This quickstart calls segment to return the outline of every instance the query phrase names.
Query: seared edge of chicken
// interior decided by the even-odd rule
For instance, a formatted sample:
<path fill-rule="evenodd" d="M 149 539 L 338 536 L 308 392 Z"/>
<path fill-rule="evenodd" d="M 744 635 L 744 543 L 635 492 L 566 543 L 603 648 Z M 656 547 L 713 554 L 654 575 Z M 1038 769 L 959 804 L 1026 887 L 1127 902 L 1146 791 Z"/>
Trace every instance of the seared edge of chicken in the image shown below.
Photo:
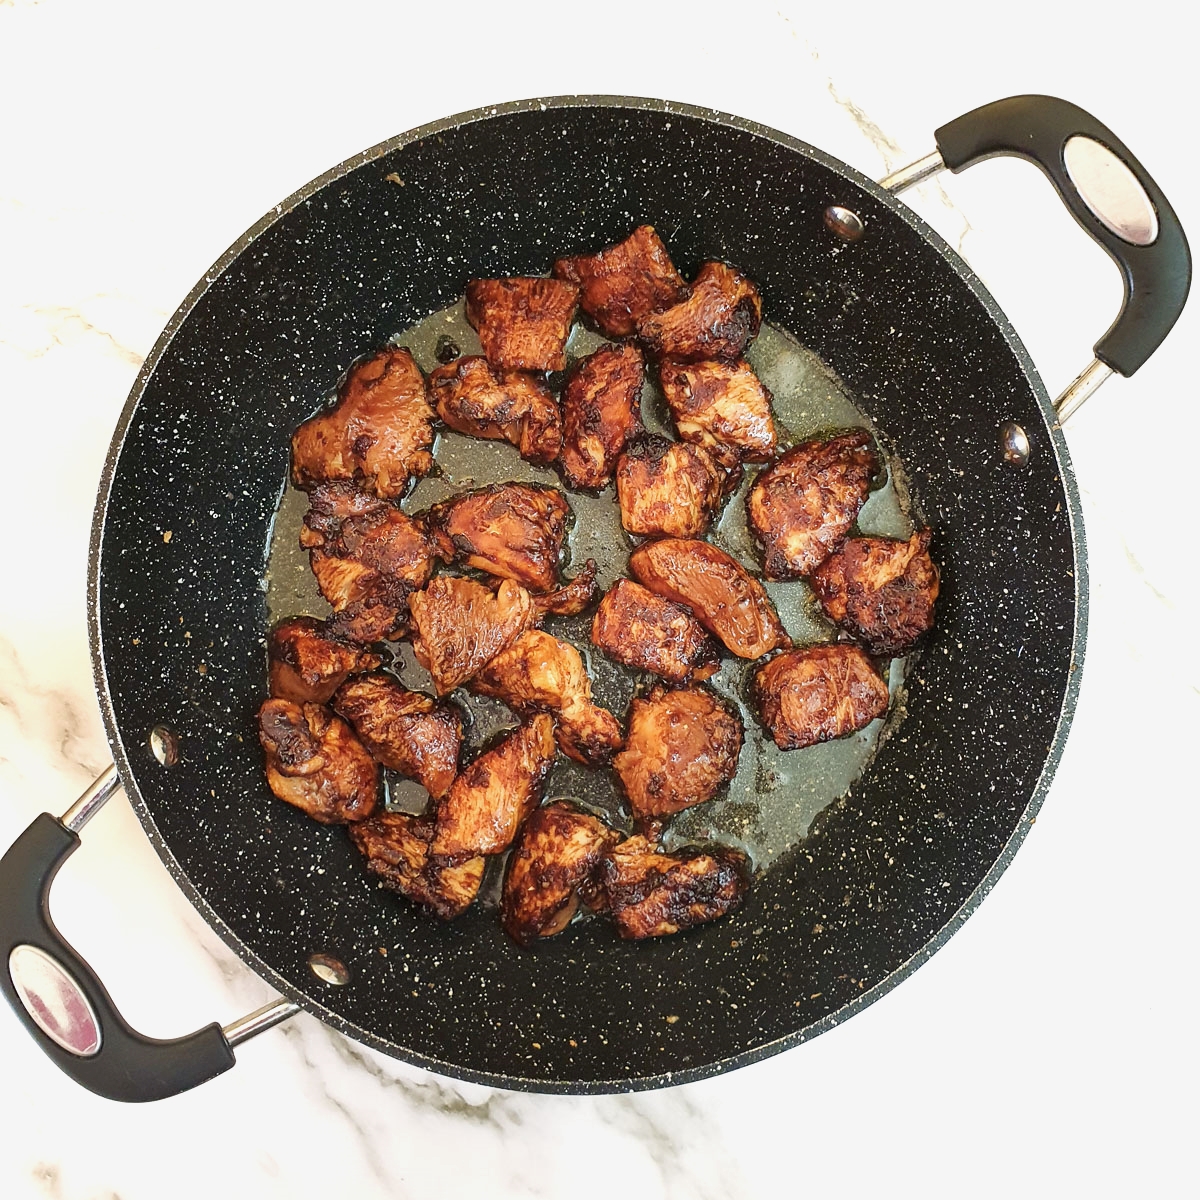
<path fill-rule="evenodd" d="M 364 489 L 382 497 L 397 497 L 405 491 L 411 477 L 422 477 L 432 468 L 433 411 L 426 397 L 426 385 L 420 370 L 408 350 L 389 348 L 355 363 L 340 386 L 336 405 L 299 425 L 292 438 L 292 479 L 303 490 L 331 480 L 360 480 Z"/>
<path fill-rule="evenodd" d="M 483 356 L 466 356 L 437 368 L 430 375 L 429 386 L 439 416 L 448 427 L 461 433 L 487 439 L 507 441 L 517 447 L 522 457 L 535 465 L 548 465 L 557 459 L 562 445 L 562 419 L 559 405 L 542 379 L 523 371 L 494 371 Z"/>
<path fill-rule="evenodd" d="M 351 825 L 349 832 L 352 841 L 367 860 L 367 869 L 387 887 L 432 910 L 441 918 L 449 920 L 464 912 L 477 895 L 485 869 L 485 858 L 471 858 L 457 865 L 447 865 L 430 858 L 430 848 L 435 828 L 433 818 L 384 811 L 374 818 Z"/>
<path fill-rule="evenodd" d="M 496 279 L 477 279 L 469 282 L 466 289 L 466 318 L 478 332 L 484 355 L 493 366 L 513 370 L 562 370 L 566 367 L 565 347 L 578 304 L 579 288 L 575 284 L 547 278 L 511 277 Z"/>
<path fill-rule="evenodd" d="M 613 759 L 613 766 L 636 819 L 661 818 L 709 800 L 735 775 L 744 735 L 741 720 L 705 688 L 686 688 L 669 690 L 657 685 L 647 698 L 632 701 L 626 747 Z"/>
<path fill-rule="evenodd" d="M 549 937 L 562 931 L 577 911 L 581 890 L 597 878 L 603 854 L 617 844 L 620 834 L 566 801 L 557 801 L 534 811 L 526 821 L 508 859 L 501 897 L 501 920 L 504 930 L 523 947 L 533 945 L 539 937 Z"/>
<path fill-rule="evenodd" d="M 580 284 L 580 306 L 594 321 L 601 332 L 610 337 L 623 338 L 633 334 L 640 320 L 675 304 L 688 294 L 688 287 L 672 263 L 666 247 L 652 225 L 641 225 L 625 239 L 594 254 L 559 258 L 554 264 L 552 273 L 556 278 Z"/>
<path fill-rule="evenodd" d="M 670 442 L 663 438 L 651 437 L 636 442 L 619 457 L 616 469 L 616 486 L 623 527 L 631 534 L 642 536 L 700 537 L 707 529 L 723 498 L 725 476 L 705 448 L 685 442 Z"/>
<path fill-rule="evenodd" d="M 563 443 L 560 460 L 563 477 L 571 488 L 595 490 L 604 487 L 611 479 L 617 459 L 630 440 L 641 431 L 640 398 L 644 375 L 643 357 L 637 345 L 603 346 L 579 362 L 568 379 L 563 394 Z"/>
<path fill-rule="evenodd" d="M 668 935 L 718 918 L 736 909 L 743 901 L 750 887 L 748 862 L 743 854 L 723 846 L 691 847 L 669 854 L 658 852 L 644 836 L 634 836 L 621 843 L 604 858 L 602 878 L 610 912 L 621 938 L 634 939 Z"/>
<path fill-rule="evenodd" d="M 300 616 L 284 620 L 273 629 L 268 638 L 269 688 L 271 696 L 291 700 L 297 703 L 325 704 L 351 674 L 374 669 L 380 665 L 379 657 L 353 645 L 348 645 L 331 637 L 325 624 L 312 617 Z"/>
<path fill-rule="evenodd" d="M 827 616 L 852 634 L 875 656 L 892 656 L 904 653 L 934 624 L 934 610 L 940 584 L 939 572 L 929 555 L 930 530 L 916 531 L 907 541 L 880 537 L 850 538 L 814 572 L 809 581 Z"/>
<path fill-rule="evenodd" d="M 659 380 L 680 437 L 686 442 L 702 445 L 726 468 L 735 468 L 741 461 L 764 462 L 776 453 L 778 435 L 771 408 L 772 395 L 743 358 L 730 362 L 711 361 L 687 362 L 667 358 L 659 366 Z"/>
<path fill-rule="evenodd" d="M 540 616 L 549 613 L 560 615 L 575 615 L 582 612 L 594 602 L 598 589 L 597 578 L 597 565 L 594 559 L 589 559 L 574 578 L 555 591 L 533 595 L 532 601 Z"/>
<path fill-rule="evenodd" d="M 748 523 L 765 551 L 764 576 L 775 581 L 808 575 L 840 545 L 849 532 L 869 494 L 871 481 L 881 469 L 870 432 L 856 429 L 826 440 L 811 440 L 793 448 L 760 473 L 746 497 Z"/>
<path fill-rule="evenodd" d="M 462 736 L 461 714 L 452 704 L 436 702 L 423 694 L 408 691 L 390 674 L 380 672 L 359 676 L 343 684 L 332 701 L 334 710 L 351 723 L 364 746 L 382 765 L 418 781 L 436 800 L 445 795 L 456 775 Z"/>
<path fill-rule="evenodd" d="M 437 826 L 431 853 L 442 862 L 459 863 L 475 856 L 501 853 L 511 844 L 525 818 L 540 802 L 542 785 L 555 757 L 554 720 L 547 714 L 537 714 L 491 749 L 480 756 L 456 778 L 438 810 Z"/>
<path fill-rule="evenodd" d="M 735 268 L 720 262 L 706 262 L 699 270 L 687 298 L 665 311 L 647 316 L 637 323 L 637 334 L 651 356 L 657 358 L 672 357 L 684 360 L 711 359 L 736 359 L 760 330 L 762 310 L 761 299 L 753 282 Z"/>
<path fill-rule="evenodd" d="M 379 784 L 379 768 L 348 725 L 321 705 L 274 698 L 264 701 L 258 712 L 259 738 L 265 752 L 267 783 L 276 797 L 296 807 L 321 824 L 337 824 L 358 821 L 370 816 L 376 807 Z"/>
<path fill-rule="evenodd" d="M 889 702 L 888 686 L 864 652 L 857 646 L 843 643 L 816 646 L 781 654 L 758 669 L 753 680 L 754 698 L 763 723 L 781 750 L 798 749 L 848 735 L 886 713 Z"/>
<path fill-rule="evenodd" d="M 689 610 L 623 577 L 617 581 L 602 600 L 593 620 L 590 640 L 612 659 L 636 670 L 653 672 L 675 685 L 707 678 L 719 669 L 719 655 L 716 645 Z"/>
<path fill-rule="evenodd" d="M 777 648 L 792 644 L 766 591 L 732 557 L 706 541 L 667 538 L 641 544 L 628 560 L 632 572 L 646 588 L 690 609 L 704 627 L 737 656 L 753 660 Z"/>

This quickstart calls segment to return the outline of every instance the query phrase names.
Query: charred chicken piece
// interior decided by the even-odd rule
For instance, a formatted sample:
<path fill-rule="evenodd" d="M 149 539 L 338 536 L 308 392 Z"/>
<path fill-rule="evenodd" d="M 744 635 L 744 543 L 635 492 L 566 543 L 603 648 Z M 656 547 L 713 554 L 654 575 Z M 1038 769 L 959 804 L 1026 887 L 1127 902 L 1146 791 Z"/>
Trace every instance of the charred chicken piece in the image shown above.
<path fill-rule="evenodd" d="M 684 441 L 704 446 L 725 467 L 734 468 L 742 461 L 768 461 L 775 453 L 778 437 L 771 410 L 771 395 L 744 359 L 729 363 L 709 360 L 692 363 L 669 359 L 660 364 L 660 383 L 680 436 Z"/>
<path fill-rule="evenodd" d="M 674 443 L 655 437 L 641 440 L 623 453 L 617 463 L 616 484 L 623 526 L 630 533 L 642 536 L 700 537 L 707 529 L 722 499 L 725 476 L 705 449 L 684 442 Z"/>
<path fill-rule="evenodd" d="M 860 729 L 887 711 L 889 700 L 887 685 L 863 651 L 852 644 L 820 645 L 782 654 L 758 669 L 754 681 L 754 695 L 763 722 L 779 748 L 786 750 L 802 748 L 847 735 Z"/>
<path fill-rule="evenodd" d="M 477 581 L 459 577 L 440 575 L 434 579 L 424 591 L 412 594 L 409 601 L 413 629 L 412 642 L 417 659 L 431 674 L 439 697 L 465 682 L 524 631 L 537 623 L 541 616 L 527 590 L 510 580 L 502 581 L 495 592 Z"/>
<path fill-rule="evenodd" d="M 688 539 L 664 539 L 640 545 L 629 559 L 631 571 L 646 588 L 691 610 L 702 625 L 737 656 L 754 660 L 773 650 L 791 644 L 772 603 L 761 584 L 750 576 L 732 557 L 707 542 Z"/>
<path fill-rule="evenodd" d="M 688 294 L 687 285 L 672 263 L 666 247 L 652 226 L 638 226 L 628 238 L 595 254 L 561 258 L 554 263 L 553 276 L 580 285 L 580 306 L 595 322 L 600 331 L 608 337 L 624 338 L 633 334 L 642 319 L 676 304 Z"/>
<path fill-rule="evenodd" d="M 637 323 L 637 334 L 653 358 L 669 357 L 689 361 L 704 359 L 734 360 L 742 354 L 746 346 L 758 333 L 761 322 L 761 300 L 756 286 L 736 269 L 720 262 L 709 262 L 702 265 L 693 283 L 688 297 L 665 311 L 645 317 Z"/>
<path fill-rule="evenodd" d="M 858 429 L 823 441 L 815 440 L 796 446 L 758 476 L 747 497 L 748 520 L 765 552 L 764 577 L 779 580 L 808 575 L 843 543 L 870 491 L 871 480 L 880 471 L 880 461 L 873 448 L 871 434 Z"/>
<path fill-rule="evenodd" d="M 921 530 L 906 541 L 880 537 L 850 538 L 811 575 L 811 584 L 827 616 L 858 639 L 871 654 L 882 657 L 902 654 L 933 625 L 934 607 L 939 589 L 939 573 L 928 552 L 930 530 Z"/>
<path fill-rule="evenodd" d="M 433 412 L 427 400 L 425 380 L 408 350 L 390 348 L 355 364 L 341 385 L 336 406 L 305 421 L 292 437 L 292 475 L 295 485 L 306 490 L 320 483 L 335 480 L 359 480 L 363 488 L 381 497 L 397 497 L 405 491 L 411 477 L 423 476 L 432 468 Z"/>
<path fill-rule="evenodd" d="M 351 839 L 367 860 L 367 870 L 380 879 L 385 886 L 430 909 L 443 919 L 449 920 L 464 912 L 477 895 L 485 867 L 485 858 L 475 857 L 453 866 L 443 865 L 430 857 L 430 847 L 435 831 L 434 819 L 384 811 L 375 818 L 352 825 L 349 831 Z"/>
<path fill-rule="evenodd" d="M 437 800 L 446 794 L 456 775 L 462 735 L 460 711 L 448 703 L 437 703 L 427 696 L 405 690 L 393 676 L 380 672 L 357 677 L 343 684 L 333 702 L 333 709 L 349 722 L 368 751 L 383 765 L 417 781 Z"/>
<path fill-rule="evenodd" d="M 562 615 L 575 615 L 583 611 L 593 603 L 598 589 L 596 580 L 597 566 L 595 560 L 589 559 L 576 577 L 554 592 L 533 595 L 533 604 L 539 615 L 539 619 L 547 613 Z"/>
<path fill-rule="evenodd" d="M 535 465 L 549 465 L 558 457 L 562 444 L 562 418 L 558 404 L 543 381 L 525 371 L 494 371 L 483 356 L 468 356 L 434 369 L 429 380 L 430 390 L 439 416 L 448 427 L 461 433 L 492 440 L 505 440 L 518 448 L 522 457 Z"/>
<path fill-rule="evenodd" d="M 270 695 L 300 703 L 325 704 L 351 674 L 374 669 L 381 664 L 378 656 L 331 638 L 324 623 L 303 615 L 285 620 L 275 627 L 268 640 L 269 683 Z"/>
<path fill-rule="evenodd" d="M 598 873 L 603 855 L 617 843 L 619 835 L 596 819 L 563 800 L 535 810 L 524 824 L 507 864 L 501 900 L 501 921 L 504 929 L 522 946 L 531 946 L 538 938 L 556 935 L 566 927 L 578 908 L 580 888 L 590 885 Z"/>
<path fill-rule="evenodd" d="M 460 863 L 479 855 L 499 854 L 511 844 L 524 820 L 540 801 L 542 784 L 555 756 L 554 721 L 549 715 L 539 713 L 489 751 L 481 755 L 457 777 L 439 808 L 432 852 L 440 862 Z"/>
<path fill-rule="evenodd" d="M 338 824 L 361 820 L 371 815 L 376 805 L 380 770 L 346 722 L 332 715 L 324 706 L 310 703 L 299 704 L 287 699 L 272 698 L 264 702 L 258 712 L 259 738 L 265 752 L 267 781 L 275 796 L 296 807 L 322 824 Z"/>
<path fill-rule="evenodd" d="M 500 699 L 519 713 L 542 711 L 553 713 L 557 718 L 556 736 L 560 747 L 569 757 L 586 764 L 605 762 L 622 743 L 621 727 L 611 712 L 592 704 L 590 682 L 581 657 L 574 647 L 541 630 L 533 629 L 522 634 L 477 674 L 470 687 L 474 692 Z"/>
<path fill-rule="evenodd" d="M 711 799 L 736 773 L 743 737 L 742 722 L 711 693 L 702 688 L 666 689 L 657 685 L 647 698 L 632 701 L 628 735 L 624 749 L 614 758 L 613 765 L 637 821 L 665 817 Z"/>
<path fill-rule="evenodd" d="M 478 333 L 484 354 L 493 366 L 507 370 L 546 371 L 562 370 L 566 367 L 565 348 L 578 303 L 579 289 L 575 284 L 545 278 L 512 277 L 499 279 L 477 279 L 468 283 L 466 291 L 466 317 Z"/>
<path fill-rule="evenodd" d="M 675 684 L 701 680 L 714 674 L 719 666 L 717 647 L 690 611 L 628 579 L 619 579 L 601 602 L 593 621 L 590 640 L 612 659 L 636 670 L 650 671 Z"/>
<path fill-rule="evenodd" d="M 631 438 L 641 431 L 640 400 L 644 369 L 641 351 L 634 345 L 614 346 L 608 344 L 582 360 L 568 379 L 563 396 L 563 443 L 561 465 L 564 478 L 571 488 L 600 489 L 610 481 L 617 459 Z"/>
<path fill-rule="evenodd" d="M 723 846 L 693 847 L 670 854 L 657 852 L 645 837 L 634 836 L 621 843 L 604 858 L 602 879 L 610 910 L 621 938 L 634 939 L 667 935 L 718 918 L 739 907 L 749 888 L 749 869 L 744 855 Z"/>
<path fill-rule="evenodd" d="M 516 581 L 532 591 L 545 592 L 555 589 L 570 507 L 562 493 L 552 488 L 510 483 L 467 493 L 435 507 L 428 515 L 440 538 L 442 557 L 453 558 L 495 576 Z"/>

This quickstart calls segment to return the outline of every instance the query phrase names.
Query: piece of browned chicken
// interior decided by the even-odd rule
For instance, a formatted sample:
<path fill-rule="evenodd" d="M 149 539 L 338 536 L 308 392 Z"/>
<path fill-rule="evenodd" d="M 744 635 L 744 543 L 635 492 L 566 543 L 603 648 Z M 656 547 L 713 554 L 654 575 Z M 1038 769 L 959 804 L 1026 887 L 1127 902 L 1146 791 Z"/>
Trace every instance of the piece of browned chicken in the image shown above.
<path fill-rule="evenodd" d="M 392 347 L 354 364 L 339 389 L 337 405 L 305 421 L 292 437 L 292 477 L 296 486 L 307 490 L 322 482 L 356 479 L 363 489 L 382 497 L 397 497 L 405 491 L 411 478 L 423 476 L 432 468 L 433 411 L 427 399 L 425 381 L 409 351 Z"/>
<path fill-rule="evenodd" d="M 435 831 L 435 820 L 430 817 L 417 817 L 396 812 L 383 812 L 374 818 L 352 825 L 349 831 L 351 839 L 367 860 L 367 869 L 387 887 L 430 909 L 447 921 L 466 910 L 477 895 L 486 863 L 483 857 L 470 858 L 457 865 L 446 865 L 430 857 L 430 847 Z"/>
<path fill-rule="evenodd" d="M 477 331 L 484 354 L 493 366 L 509 370 L 562 370 L 566 367 L 565 348 L 578 303 L 579 289 L 575 284 L 545 278 L 512 277 L 497 279 L 477 279 L 469 282 L 466 291 L 466 317 Z"/>
<path fill-rule="evenodd" d="M 556 716 L 556 736 L 560 747 L 569 757 L 586 764 L 605 763 L 622 743 L 621 727 L 612 713 L 591 703 L 591 684 L 580 654 L 574 647 L 541 630 L 532 629 L 520 635 L 479 672 L 471 682 L 471 691 L 500 699 L 519 713 L 550 712 Z"/>
<path fill-rule="evenodd" d="M 749 659 L 758 658 L 774 649 L 792 644 L 763 586 L 726 553 L 705 541 L 669 538 L 645 543 L 635 550 L 628 561 L 633 575 L 648 589 L 691 610 L 703 626 L 737 656 Z"/>
<path fill-rule="evenodd" d="M 664 438 L 652 437 L 639 440 L 620 456 L 616 470 L 616 485 L 623 527 L 630 533 L 642 536 L 700 537 L 707 529 L 722 499 L 725 477 L 705 448 L 683 442 L 671 442 Z"/>
<path fill-rule="evenodd" d="M 739 907 L 749 888 L 749 867 L 744 855 L 723 846 L 691 847 L 669 854 L 656 851 L 650 840 L 638 835 L 619 844 L 603 859 L 603 884 L 612 917 L 622 938 L 631 939 L 668 935 L 720 917 Z"/>
<path fill-rule="evenodd" d="M 524 820 L 540 801 L 543 781 L 555 757 L 554 720 L 548 714 L 538 714 L 506 736 L 499 744 L 479 757 L 458 776 L 439 806 L 432 852 L 440 861 L 459 863 L 479 855 L 498 854 L 509 847 Z"/>
<path fill-rule="evenodd" d="M 372 815 L 378 798 L 379 768 L 348 725 L 321 705 L 274 698 L 265 701 L 258 712 L 259 738 L 265 752 L 267 781 L 275 796 L 296 807 L 323 824 L 337 824 L 361 820 Z"/>
<path fill-rule="evenodd" d="M 633 334 L 640 320 L 674 305 L 688 294 L 687 285 L 675 268 L 664 244 L 652 226 L 642 225 L 624 240 L 595 254 L 561 258 L 554 263 L 553 276 L 580 285 L 580 306 L 594 321 L 601 332 L 609 337 L 624 338 Z"/>
<path fill-rule="evenodd" d="M 647 698 L 632 701 L 626 746 L 612 761 L 636 821 L 662 818 L 707 801 L 735 776 L 743 738 L 742 722 L 709 691 L 695 687 L 670 690 L 657 685 Z"/>
<path fill-rule="evenodd" d="M 842 644 L 816 646 L 784 653 L 761 667 L 755 674 L 753 688 L 761 719 L 781 750 L 798 749 L 844 736 L 860 729 L 887 711 L 889 700 L 888 687 L 864 652 L 858 646 Z"/>
<path fill-rule="evenodd" d="M 689 610 L 623 577 L 618 580 L 602 600 L 593 620 L 590 640 L 612 659 L 636 670 L 650 671 L 675 684 L 705 679 L 715 673 L 719 667 L 718 648 Z"/>
<path fill-rule="evenodd" d="M 467 356 L 434 369 L 429 380 L 430 391 L 439 416 L 450 429 L 480 438 L 507 441 L 517 447 L 522 457 L 535 465 L 548 465 L 557 459 L 562 443 L 562 418 L 558 403 L 543 381 L 527 371 L 495 371 L 482 356 Z"/>
<path fill-rule="evenodd" d="M 617 459 L 631 438 L 641 431 L 640 400 L 644 370 L 642 354 L 636 345 L 606 345 L 580 361 L 567 381 L 563 395 L 563 444 L 560 461 L 564 479 L 570 487 L 594 490 L 604 487 L 611 479 Z"/>
<path fill-rule="evenodd" d="M 930 530 L 916 531 L 907 541 L 880 537 L 850 538 L 813 573 L 809 580 L 827 616 L 852 634 L 874 656 L 891 656 L 905 653 L 934 623 L 934 608 L 939 590 L 939 573 L 928 552 Z"/>
<path fill-rule="evenodd" d="M 429 522 L 439 536 L 440 553 L 449 561 L 453 559 L 497 577 L 514 580 L 532 591 L 547 592 L 556 587 L 567 518 L 571 511 L 565 496 L 556 489 L 509 482 L 460 495 L 430 510 Z"/>
<path fill-rule="evenodd" d="M 352 678 L 341 686 L 333 701 L 334 710 L 351 723 L 367 750 L 383 765 L 417 781 L 437 800 L 446 794 L 456 774 L 462 735 L 461 713 L 450 703 L 438 703 L 425 695 L 408 691 L 390 674 L 379 672 Z"/>
<path fill-rule="evenodd" d="M 325 704 L 351 674 L 374 669 L 380 665 L 380 657 L 331 637 L 325 624 L 312 617 L 303 616 L 286 619 L 273 629 L 268 640 L 269 686 L 271 696 L 303 703 Z"/>
<path fill-rule="evenodd" d="M 871 435 L 866 430 L 856 430 L 825 440 L 813 440 L 797 446 L 759 474 L 747 496 L 748 521 L 764 550 L 764 577 L 778 581 L 808 575 L 843 542 L 869 493 L 871 481 L 881 470 Z"/>
<path fill-rule="evenodd" d="M 530 946 L 540 937 L 549 937 L 562 931 L 577 911 L 581 888 L 592 884 L 599 872 L 602 856 L 619 841 L 619 835 L 595 818 L 562 800 L 535 810 L 526 821 L 508 859 L 501 898 L 501 923 L 510 936 L 521 945 Z"/>
<path fill-rule="evenodd" d="M 680 437 L 685 441 L 702 445 L 725 467 L 732 468 L 742 461 L 761 462 L 769 460 L 776 451 L 778 436 L 771 409 L 771 395 L 744 359 L 728 362 L 707 360 L 690 363 L 668 358 L 659 365 L 659 380 Z"/>
<path fill-rule="evenodd" d="M 760 330 L 762 305 L 758 290 L 750 280 L 735 268 L 719 262 L 706 262 L 701 268 L 692 284 L 688 297 L 665 311 L 645 317 L 637 323 L 637 334 L 652 358 L 670 357 L 691 361 L 703 359 L 735 360 Z"/>

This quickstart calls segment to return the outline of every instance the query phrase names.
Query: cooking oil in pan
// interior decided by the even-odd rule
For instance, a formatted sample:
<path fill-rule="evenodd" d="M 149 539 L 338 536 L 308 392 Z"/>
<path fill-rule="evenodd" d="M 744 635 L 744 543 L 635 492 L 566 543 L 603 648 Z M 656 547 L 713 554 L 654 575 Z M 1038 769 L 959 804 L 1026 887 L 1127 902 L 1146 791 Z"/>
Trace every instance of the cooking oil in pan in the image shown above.
<path fill-rule="evenodd" d="M 845 796 L 869 765 L 883 734 L 904 712 L 905 659 L 892 660 L 889 670 L 890 714 L 848 737 L 798 751 L 780 752 L 758 721 L 748 697 L 755 664 L 724 655 L 721 669 L 707 684 L 740 714 L 746 733 L 736 776 L 716 799 L 673 817 L 662 839 L 668 849 L 692 842 L 718 841 L 744 849 L 761 872 L 802 841 L 819 811 Z M 773 396 L 774 415 L 786 444 L 847 428 L 874 428 L 833 372 L 785 331 L 765 323 L 746 356 Z M 403 511 L 415 513 L 466 489 L 510 481 L 562 487 L 556 472 L 526 464 L 511 445 L 441 431 L 434 446 L 435 467 L 402 502 Z M 330 610 L 318 591 L 297 535 L 308 503 L 304 494 L 286 485 L 271 533 L 265 576 L 267 617 L 271 624 L 292 615 L 326 616 Z M 568 492 L 572 516 L 563 571 L 570 578 L 592 558 L 603 590 L 628 572 L 628 556 L 637 543 L 622 528 L 613 486 L 596 495 Z M 547 618 L 546 630 L 576 646 L 587 665 L 594 701 L 624 719 L 634 696 L 648 692 L 656 680 L 609 661 L 590 644 L 591 615 Z M 425 373 L 459 354 L 480 353 L 480 346 L 459 302 L 397 335 L 392 341 L 409 349 Z M 626 830 L 631 826 L 612 771 L 590 769 L 559 756 L 546 783 L 547 798 L 570 798 Z M 860 512 L 859 533 L 906 538 L 912 531 L 908 495 L 900 465 L 889 460 L 886 473 Z M 787 632 L 799 646 L 831 641 L 836 635 L 805 582 L 765 583 Z M 756 545 L 747 527 L 744 501 L 757 469 L 752 467 L 716 521 L 708 537 L 753 572 L 759 571 Z M 503 704 L 459 690 L 450 698 L 463 710 L 465 753 L 476 753 L 518 722 Z M 390 645 L 391 667 L 408 688 L 433 694 L 432 682 L 405 641 Z M 673 434 L 668 409 L 651 371 L 642 392 L 642 419 L 651 433 Z M 413 781 L 387 778 L 388 807 L 417 813 L 428 803 L 425 792 Z M 596 333 L 577 325 L 567 346 L 569 365 L 605 343 Z M 495 898 L 498 874 L 480 898 Z"/>

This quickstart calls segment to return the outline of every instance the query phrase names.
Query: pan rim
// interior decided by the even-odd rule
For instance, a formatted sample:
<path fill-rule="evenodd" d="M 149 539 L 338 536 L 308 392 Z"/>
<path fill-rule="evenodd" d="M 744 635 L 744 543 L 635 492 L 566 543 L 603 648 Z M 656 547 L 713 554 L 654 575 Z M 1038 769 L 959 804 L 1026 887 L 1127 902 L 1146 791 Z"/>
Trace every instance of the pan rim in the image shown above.
<path fill-rule="evenodd" d="M 1044 384 L 1021 339 L 994 298 L 960 255 L 912 210 L 857 169 L 780 130 L 712 108 L 653 98 L 609 95 L 568 95 L 525 99 L 483 106 L 418 126 L 350 156 L 299 188 L 256 221 L 207 269 L 169 319 L 139 371 L 115 427 L 100 478 L 90 534 L 87 591 L 89 642 L 97 699 L 113 759 L 130 803 L 156 852 L 187 899 L 222 940 L 259 977 L 305 1011 L 347 1037 L 393 1057 L 450 1078 L 510 1090 L 569 1095 L 598 1095 L 650 1090 L 708 1078 L 769 1058 L 831 1029 L 882 997 L 937 952 L 974 912 L 1012 860 L 1044 802 L 1065 749 L 1080 690 L 1088 623 L 1088 565 L 1081 502 L 1069 451 Z M 192 883 L 161 834 L 140 791 L 116 718 L 107 678 L 100 614 L 100 556 L 111 492 L 127 434 L 147 386 L 179 330 L 202 297 L 231 264 L 285 214 L 351 171 L 408 145 L 469 124 L 522 112 L 592 107 L 678 114 L 762 138 L 813 160 L 844 177 L 905 222 L 943 257 L 994 322 L 1032 387 L 1065 494 L 1073 550 L 1074 618 L 1070 668 L 1054 735 L 1030 800 L 992 866 L 955 912 L 920 949 L 878 983 L 833 1012 L 795 1032 L 701 1065 L 632 1079 L 548 1080 L 467 1068 L 397 1046 L 324 1007 L 313 995 L 299 990 L 267 964 L 221 918 Z"/>

